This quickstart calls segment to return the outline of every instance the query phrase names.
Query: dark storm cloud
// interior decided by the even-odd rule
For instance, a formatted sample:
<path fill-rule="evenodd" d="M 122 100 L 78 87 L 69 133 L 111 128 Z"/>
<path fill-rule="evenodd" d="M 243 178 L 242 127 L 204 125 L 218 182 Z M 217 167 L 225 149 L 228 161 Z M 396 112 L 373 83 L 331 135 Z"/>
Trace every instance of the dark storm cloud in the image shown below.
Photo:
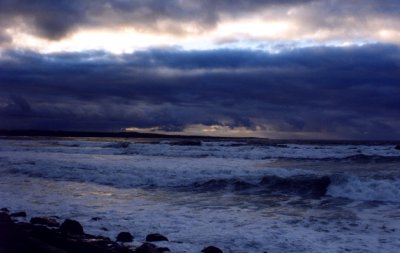
<path fill-rule="evenodd" d="M 297 49 L 276 54 L 271 54 L 260 51 L 233 50 L 183 51 L 171 49 L 160 49 L 148 50 L 120 56 L 99 52 L 72 53 L 40 55 L 32 52 L 10 51 L 3 53 L 0 65 L 0 106 L 1 128 L 19 128 L 115 130 L 125 127 L 158 127 L 165 130 L 182 130 L 190 124 L 221 125 L 232 127 L 263 128 L 286 133 L 313 132 L 323 133 L 342 138 L 400 138 L 400 74 L 400 47 L 376 44 L 359 47 L 336 48 L 326 47 Z"/>
<path fill-rule="evenodd" d="M 29 29 L 41 36 L 51 39 L 56 39 L 60 38 L 70 31 L 75 26 L 86 21 L 87 4 L 83 1 L 57 0 L 58 1 L 46 0 L 31 1 L 19 0 L 0 0 L 0 24 L 4 27 L 16 25 Z"/>

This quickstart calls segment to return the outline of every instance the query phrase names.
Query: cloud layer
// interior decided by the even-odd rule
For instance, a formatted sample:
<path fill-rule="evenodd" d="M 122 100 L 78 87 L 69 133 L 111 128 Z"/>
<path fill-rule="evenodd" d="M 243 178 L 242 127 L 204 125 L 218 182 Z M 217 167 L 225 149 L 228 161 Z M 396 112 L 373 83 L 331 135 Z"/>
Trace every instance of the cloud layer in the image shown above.
<path fill-rule="evenodd" d="M 234 50 L 187 51 L 172 49 L 151 49 L 123 55 L 115 55 L 103 52 L 64 53 L 44 55 L 29 51 L 7 51 L 2 54 L 0 65 L 0 82 L 1 86 L 0 101 L 0 128 L 10 128 L 84 130 L 117 130 L 128 127 L 145 128 L 156 128 L 168 131 L 183 131 L 193 125 L 216 126 L 253 130 L 256 134 L 268 137 L 385 139 L 400 138 L 400 75 L 400 47 L 392 45 L 375 44 L 356 47 L 314 47 L 299 49 L 273 54 L 262 51 Z"/>

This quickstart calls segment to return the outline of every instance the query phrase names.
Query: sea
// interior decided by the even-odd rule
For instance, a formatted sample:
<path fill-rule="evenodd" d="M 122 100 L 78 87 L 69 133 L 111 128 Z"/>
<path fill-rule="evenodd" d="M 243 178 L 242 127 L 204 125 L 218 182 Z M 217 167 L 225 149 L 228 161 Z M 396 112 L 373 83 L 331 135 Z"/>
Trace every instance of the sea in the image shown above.
<path fill-rule="evenodd" d="M 0 208 L 5 207 L 13 211 L 27 211 L 26 221 L 35 216 L 58 216 L 60 220 L 70 218 L 79 221 L 87 233 L 106 236 L 114 239 L 119 232 L 128 231 L 134 235 L 134 241 L 128 245 L 134 247 L 142 244 L 147 234 L 159 233 L 167 237 L 170 241 L 155 243 L 159 246 L 167 247 L 173 252 L 199 253 L 204 247 L 212 245 L 221 249 L 226 253 L 283 253 L 287 252 L 318 253 L 323 252 L 400 253 L 400 153 L 395 143 L 341 142 L 336 143 L 275 141 L 252 139 L 177 139 L 169 138 L 157 139 L 129 138 L 8 138 L 0 138 Z"/>

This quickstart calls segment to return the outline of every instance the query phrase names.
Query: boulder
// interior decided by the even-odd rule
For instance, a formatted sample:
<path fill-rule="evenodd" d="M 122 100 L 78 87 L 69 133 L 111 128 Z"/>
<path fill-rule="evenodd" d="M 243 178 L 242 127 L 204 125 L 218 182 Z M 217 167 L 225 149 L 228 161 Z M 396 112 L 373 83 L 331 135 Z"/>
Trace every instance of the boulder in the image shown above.
<path fill-rule="evenodd" d="M 207 253 L 222 253 L 224 252 L 220 249 L 214 246 L 209 246 L 205 248 L 200 252 Z"/>
<path fill-rule="evenodd" d="M 32 230 L 34 226 L 30 223 L 26 222 L 18 222 L 14 223 L 18 229 L 21 229 L 25 231 L 30 231 Z"/>
<path fill-rule="evenodd" d="M 146 236 L 146 241 L 150 242 L 161 241 L 168 241 L 168 238 L 160 234 L 156 233 L 152 234 L 150 234 Z"/>
<path fill-rule="evenodd" d="M 134 237 L 130 234 L 132 233 L 126 232 L 121 232 L 117 235 L 116 239 L 117 241 L 122 242 L 132 242 Z"/>
<path fill-rule="evenodd" d="M 9 213 L 9 209 L 7 208 L 1 208 L 0 211 L 5 213 Z"/>
<path fill-rule="evenodd" d="M 33 217 L 32 219 L 31 217 L 30 223 L 36 225 L 44 225 L 50 227 L 58 227 L 60 226 L 59 222 L 55 219 L 47 217 Z"/>
<path fill-rule="evenodd" d="M 395 148 L 396 150 L 400 150 L 400 144 L 398 145 L 396 145 Z"/>
<path fill-rule="evenodd" d="M 1 212 L 0 213 L 0 252 L 4 253 L 9 252 L 19 252 L 17 251 L 12 251 L 10 250 L 12 246 L 17 245 L 16 241 L 20 241 L 20 237 L 16 232 L 15 226 L 11 218 L 7 213 Z"/>
<path fill-rule="evenodd" d="M 66 219 L 61 225 L 60 230 L 61 232 L 71 234 L 79 235 L 83 235 L 84 233 L 82 225 L 77 221 L 70 219 Z"/>
<path fill-rule="evenodd" d="M 60 229 L 52 229 L 46 226 L 24 222 L 13 222 L 10 216 L 6 213 L 0 211 L 0 253 L 7 252 L 29 253 L 30 252 L 53 253 L 65 253 L 69 252 L 80 253 L 133 253 L 129 248 L 112 241 L 109 238 L 84 234 L 77 236 L 76 233 L 83 232 L 83 229 L 77 221 L 71 220 L 65 220 Z M 59 233 L 61 229 L 64 233 Z"/>
<path fill-rule="evenodd" d="M 4 213 L 0 212 L 0 225 L 3 224 L 12 224 L 12 221 L 10 217 L 7 213 Z"/>
<path fill-rule="evenodd" d="M 36 238 L 46 241 L 54 241 L 54 237 L 55 239 L 57 237 L 57 233 L 54 231 L 45 226 L 39 225 L 37 226 L 33 226 L 32 229 L 31 235 Z"/>
<path fill-rule="evenodd" d="M 23 211 L 19 212 L 11 213 L 11 215 L 9 216 L 14 217 L 26 217 L 27 216 L 26 212 Z"/>

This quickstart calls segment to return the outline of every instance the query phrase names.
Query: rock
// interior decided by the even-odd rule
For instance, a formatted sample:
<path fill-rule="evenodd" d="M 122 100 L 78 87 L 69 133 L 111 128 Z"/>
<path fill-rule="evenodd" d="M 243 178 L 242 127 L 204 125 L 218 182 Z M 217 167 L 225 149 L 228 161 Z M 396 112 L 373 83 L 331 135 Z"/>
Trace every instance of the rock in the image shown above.
<path fill-rule="evenodd" d="M 132 242 L 134 237 L 130 234 L 132 233 L 126 232 L 121 232 L 117 235 L 116 239 L 117 241 L 122 242 Z"/>
<path fill-rule="evenodd" d="M 11 214 L 11 217 L 26 217 L 27 216 L 26 212 L 22 211 L 20 212 L 16 212 Z"/>
<path fill-rule="evenodd" d="M 143 244 L 139 247 L 135 249 L 134 253 L 160 253 L 156 246 L 153 244 L 149 243 L 145 243 Z"/>
<path fill-rule="evenodd" d="M 396 150 L 400 150 L 400 144 L 398 145 L 396 145 L 395 148 Z"/>
<path fill-rule="evenodd" d="M 9 213 L 9 209 L 7 208 L 1 208 L 0 211 L 5 213 Z"/>
<path fill-rule="evenodd" d="M 10 217 L 7 213 L 1 213 L 0 211 L 0 224 L 4 224 L 2 223 L 6 224 L 4 223 L 11 224 L 12 222 L 12 221 Z"/>
<path fill-rule="evenodd" d="M 209 246 L 205 248 L 200 252 L 207 253 L 222 253 L 224 252 L 220 249 L 216 247 L 212 246 Z"/>
<path fill-rule="evenodd" d="M 47 241 L 52 241 L 57 236 L 56 232 L 55 232 L 47 227 L 46 226 L 38 225 L 39 226 L 34 226 L 32 227 L 32 231 L 31 233 L 33 237 Z"/>
<path fill-rule="evenodd" d="M 80 235 L 84 234 L 83 228 L 79 222 L 74 220 L 68 219 L 66 219 L 62 224 L 60 228 L 61 232 L 66 233 Z"/>
<path fill-rule="evenodd" d="M 0 213 L 0 252 L 4 253 L 9 252 L 19 252 L 15 250 L 13 251 L 10 250 L 11 246 L 12 246 L 16 245 L 15 241 L 18 240 L 18 235 L 16 235 L 15 231 L 15 227 L 13 222 L 11 218 L 7 213 L 1 212 Z"/>
<path fill-rule="evenodd" d="M 156 233 L 152 234 L 150 234 L 146 236 L 146 241 L 150 242 L 161 241 L 168 241 L 168 238 L 160 234 Z"/>
<path fill-rule="evenodd" d="M 76 232 L 83 232 L 81 226 L 77 221 L 67 220 L 62 224 L 64 234 L 59 231 L 62 229 L 52 229 L 43 225 L 35 225 L 25 222 L 14 222 L 7 213 L 0 212 L 0 253 L 12 252 L 25 253 L 35 252 L 46 253 L 65 253 L 69 252 L 80 253 L 133 253 L 129 248 L 112 241 L 109 238 L 84 234 L 77 236 L 76 237 Z M 158 251 L 146 251 L 152 253 Z M 71 229 L 75 234 L 71 234 Z"/>
<path fill-rule="evenodd" d="M 31 231 L 33 227 L 34 226 L 30 223 L 26 222 L 18 222 L 14 223 L 18 228 L 23 230 L 26 231 Z"/>
<path fill-rule="evenodd" d="M 99 217 L 94 217 L 90 219 L 92 220 L 90 221 L 98 221 L 102 219 Z"/>
<path fill-rule="evenodd" d="M 34 224 L 43 225 L 50 227 L 58 227 L 60 226 L 59 221 L 58 223 L 56 219 L 45 217 L 33 217 L 32 219 L 31 217 L 30 223 Z"/>
<path fill-rule="evenodd" d="M 163 252 L 167 252 L 171 250 L 167 247 L 160 247 L 156 249 L 159 250 L 157 251 L 162 253 Z"/>

